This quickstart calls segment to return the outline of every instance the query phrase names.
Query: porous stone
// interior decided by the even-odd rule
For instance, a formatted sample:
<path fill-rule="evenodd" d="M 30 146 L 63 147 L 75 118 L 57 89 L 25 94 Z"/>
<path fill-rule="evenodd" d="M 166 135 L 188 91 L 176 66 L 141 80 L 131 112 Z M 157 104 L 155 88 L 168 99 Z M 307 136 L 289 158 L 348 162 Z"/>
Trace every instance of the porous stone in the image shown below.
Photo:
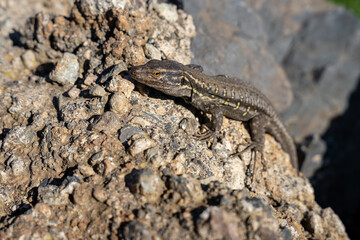
<path fill-rule="evenodd" d="M 74 86 L 66 93 L 68 94 L 70 98 L 74 99 L 78 97 L 79 97 L 81 91 L 75 86 Z"/>
<path fill-rule="evenodd" d="M 117 114 L 127 114 L 130 110 L 130 103 L 127 97 L 121 92 L 117 92 L 112 95 L 109 101 L 110 110 Z"/>
<path fill-rule="evenodd" d="M 114 113 L 111 111 L 107 111 L 95 120 L 90 126 L 92 130 L 100 131 L 104 131 L 109 133 L 113 133 L 117 132 L 121 125 L 121 121 L 119 117 Z"/>
<path fill-rule="evenodd" d="M 97 97 L 102 97 L 106 95 L 106 92 L 104 88 L 98 85 L 96 85 L 92 87 L 89 92 L 92 96 Z"/>
<path fill-rule="evenodd" d="M 241 239 L 238 232 L 237 219 L 229 213 L 217 207 L 210 207 L 203 211 L 200 215 L 196 223 L 197 231 L 202 238 L 209 239 Z"/>
<path fill-rule="evenodd" d="M 97 76 L 93 74 L 89 74 L 88 77 L 87 75 L 84 81 L 84 84 L 88 86 L 90 86 L 94 85 L 97 78 Z"/>
<path fill-rule="evenodd" d="M 33 70 L 37 67 L 39 63 L 37 62 L 36 57 L 33 51 L 32 50 L 28 50 L 23 54 L 22 53 L 21 58 L 23 62 L 23 63 L 28 69 Z"/>
<path fill-rule="evenodd" d="M 144 137 L 145 138 L 141 138 L 134 140 L 129 149 L 129 153 L 133 156 L 135 156 L 140 153 L 141 153 L 150 148 L 155 146 L 155 145 L 154 141 L 148 138 Z"/>
<path fill-rule="evenodd" d="M 150 59 L 154 59 L 161 60 L 161 51 L 151 44 L 147 44 L 149 43 L 145 44 L 144 51 L 145 55 Z"/>
<path fill-rule="evenodd" d="M 60 59 L 55 68 L 50 74 L 49 77 L 52 81 L 56 82 L 61 85 L 63 85 L 74 84 L 78 77 L 79 71 L 79 63 L 76 55 L 75 55 L 71 53 L 64 53 L 63 57 Z"/>
<path fill-rule="evenodd" d="M 85 12 L 92 15 L 97 15 L 102 14 L 113 8 L 116 8 L 123 9 L 129 1 L 129 0 L 85 0 L 81 1 L 81 8 L 84 9 L 84 13 Z M 85 10 L 86 8 L 86 12 Z"/>
<path fill-rule="evenodd" d="M 139 129 L 134 126 L 128 125 L 126 125 L 120 129 L 119 139 L 121 142 L 125 142 L 131 138 L 133 136 L 137 134 L 142 132 L 143 131 Z"/>
<path fill-rule="evenodd" d="M 177 10 L 175 5 L 164 3 L 159 3 L 161 4 L 156 4 L 154 7 L 154 9 L 158 12 L 159 16 L 164 18 L 165 19 L 170 22 L 174 22 L 178 20 L 178 15 Z"/>
<path fill-rule="evenodd" d="M 146 169 L 134 170 L 132 171 L 130 175 L 127 176 L 127 185 L 134 194 L 139 194 L 143 196 L 150 202 L 154 202 L 158 201 L 164 190 L 164 184 L 160 177 L 150 169 L 148 168 L 144 168 Z"/>
<path fill-rule="evenodd" d="M 94 189 L 92 195 L 93 193 L 93 197 L 97 200 L 101 202 L 105 202 L 107 199 L 108 198 L 107 193 L 103 188 L 97 187 L 99 188 L 96 188 Z"/>
<path fill-rule="evenodd" d="M 36 138 L 36 133 L 29 127 L 23 127 L 17 126 L 19 127 L 15 127 L 9 131 L 4 140 L 4 144 L 5 146 L 9 144 L 9 145 L 14 144 L 25 144 L 23 145 L 31 144 Z"/>

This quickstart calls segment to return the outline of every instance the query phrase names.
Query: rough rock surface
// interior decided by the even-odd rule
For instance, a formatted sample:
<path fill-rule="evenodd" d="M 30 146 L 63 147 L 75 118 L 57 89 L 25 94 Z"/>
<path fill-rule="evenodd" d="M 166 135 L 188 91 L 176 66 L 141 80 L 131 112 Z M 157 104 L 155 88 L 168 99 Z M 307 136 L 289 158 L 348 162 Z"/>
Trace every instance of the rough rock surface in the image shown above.
<path fill-rule="evenodd" d="M 205 118 L 181 100 L 167 96 L 133 82 L 125 72 L 129 67 L 146 62 L 148 57 L 167 58 L 189 64 L 191 58 L 190 41 L 195 35 L 192 18 L 181 10 L 155 1 L 88 1 L 75 1 L 68 17 L 38 13 L 20 29 L 21 35 L 18 47 L 10 46 L 8 36 L 1 51 L 6 56 L 0 63 L 0 181 L 0 239 L 11 239 L 178 239 L 348 239 L 341 221 L 330 208 L 322 209 L 315 203 L 313 190 L 308 180 L 291 167 L 289 157 L 271 136 L 266 136 L 263 160 L 258 159 L 253 178 L 249 170 L 251 153 L 246 151 L 241 158 L 232 156 L 251 140 L 245 124 L 226 119 L 214 150 L 209 149 L 209 143 L 197 141 L 191 136 L 199 130 L 199 121 Z M 77 78 L 69 84 L 55 84 L 49 75 L 56 69 L 61 71 L 59 64 L 67 54 L 74 54 L 78 60 Z"/>

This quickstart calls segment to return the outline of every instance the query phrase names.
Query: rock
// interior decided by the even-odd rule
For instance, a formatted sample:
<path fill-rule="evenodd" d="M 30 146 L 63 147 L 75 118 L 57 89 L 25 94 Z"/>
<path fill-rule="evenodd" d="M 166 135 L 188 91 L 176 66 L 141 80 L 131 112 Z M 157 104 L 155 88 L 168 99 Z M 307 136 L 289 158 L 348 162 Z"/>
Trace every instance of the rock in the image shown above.
<path fill-rule="evenodd" d="M 154 202 L 158 201 L 164 190 L 164 184 L 158 175 L 157 175 L 151 170 L 147 168 L 139 170 L 133 170 L 127 177 L 127 185 L 130 189 L 132 193 L 136 194 L 140 194 L 146 198 L 148 202 Z"/>
<path fill-rule="evenodd" d="M 24 174 L 24 171 L 28 170 L 25 168 L 29 165 L 26 162 L 21 159 L 15 159 L 10 162 L 10 166 L 14 175 L 17 176 L 22 175 L 20 174 Z"/>
<path fill-rule="evenodd" d="M 68 94 L 70 98 L 75 99 L 79 97 L 80 93 L 80 89 L 79 89 L 75 86 L 74 86 L 66 93 Z"/>
<path fill-rule="evenodd" d="M 120 92 L 125 93 L 123 94 L 127 97 L 125 98 L 130 98 L 131 94 L 135 87 L 134 84 L 127 80 L 118 76 L 114 76 L 116 77 L 111 77 L 111 79 L 107 82 L 106 86 L 106 90 L 113 93 Z"/>
<path fill-rule="evenodd" d="M 155 146 L 154 141 L 148 138 L 140 138 L 135 140 L 134 140 L 131 145 L 129 149 L 129 153 L 133 156 L 135 156 L 140 153 L 141 153 L 150 148 Z"/>
<path fill-rule="evenodd" d="M 109 101 L 110 110 L 115 113 L 120 115 L 124 115 L 128 113 L 130 110 L 130 104 L 128 98 L 121 92 L 117 92 L 112 95 Z"/>
<path fill-rule="evenodd" d="M 144 51 L 145 55 L 150 59 L 154 59 L 161 60 L 161 54 L 160 50 L 159 50 L 151 44 L 147 44 L 149 43 L 145 44 Z"/>
<path fill-rule="evenodd" d="M 33 51 L 32 50 L 27 50 L 23 55 L 22 53 L 21 58 L 23 62 L 24 66 L 31 70 L 34 70 L 39 64 L 36 59 L 36 57 Z"/>
<path fill-rule="evenodd" d="M 108 82 L 107 80 L 106 86 L 106 90 L 113 93 L 118 92 L 119 92 L 120 85 L 121 79 L 120 81 L 119 77 L 115 76 L 113 78 L 112 76 Z"/>
<path fill-rule="evenodd" d="M 106 97 L 100 98 L 92 98 L 91 100 L 77 99 L 65 99 L 64 97 L 60 97 L 59 100 L 59 114 L 62 120 L 66 122 L 70 122 L 73 120 L 86 119 L 86 120 L 95 115 L 99 115 L 103 114 L 106 102 L 107 102 L 107 98 Z"/>
<path fill-rule="evenodd" d="M 85 13 L 90 16 L 91 15 L 97 15 L 102 14 L 113 8 L 117 8 L 122 9 L 128 4 L 129 0 L 110 0 L 102 1 L 94 0 L 96 1 L 89 0 L 85 0 L 80 2 L 80 7 L 83 11 L 83 13 Z"/>
<path fill-rule="evenodd" d="M 17 126 L 19 127 L 15 127 L 9 131 L 4 140 L 3 147 L 12 146 L 10 145 L 18 144 L 27 145 L 33 143 L 36 139 L 37 136 L 35 132 L 29 127 L 23 127 Z"/>
<path fill-rule="evenodd" d="M 108 198 L 107 193 L 103 188 L 96 188 L 92 191 L 94 192 L 92 193 L 94 198 L 99 201 L 101 202 L 105 202 L 107 199 Z"/>
<path fill-rule="evenodd" d="M 88 86 L 92 86 L 94 85 L 97 78 L 97 76 L 93 74 L 90 74 L 85 78 L 84 83 L 84 84 Z"/>
<path fill-rule="evenodd" d="M 321 217 L 313 212 L 310 212 L 306 217 L 309 229 L 312 234 L 317 238 L 322 238 L 320 237 L 324 234 L 324 230 L 322 225 L 322 221 Z"/>
<path fill-rule="evenodd" d="M 150 240 L 156 238 L 153 235 L 145 225 L 140 222 L 136 221 L 130 221 L 122 230 L 122 235 L 121 237 L 126 240 L 137 239 Z"/>
<path fill-rule="evenodd" d="M 323 134 L 325 130 L 329 125 L 331 119 L 345 111 L 347 104 L 347 100 L 357 83 L 360 70 L 358 67 L 358 56 L 356 53 L 360 47 L 359 41 L 353 41 L 360 33 L 360 23 L 357 18 L 350 13 L 343 10 L 335 10 L 327 12 L 319 13 L 307 18 L 302 24 L 298 33 L 294 38 L 292 47 L 288 49 L 288 54 L 284 60 L 284 68 L 292 82 L 294 91 L 297 92 L 296 100 L 286 112 L 285 116 L 288 122 L 292 132 L 296 139 L 301 139 L 311 134 Z M 342 27 L 345 23 L 348 27 L 346 28 Z M 345 39 L 338 36 L 346 36 Z M 295 120 L 301 117 L 301 121 Z"/>
<path fill-rule="evenodd" d="M 90 126 L 92 130 L 100 131 L 104 131 L 110 133 L 110 134 L 113 133 L 117 132 L 121 125 L 121 121 L 117 115 L 111 111 L 107 111 L 94 121 Z"/>
<path fill-rule="evenodd" d="M 326 152 L 327 148 L 326 144 L 324 140 L 322 140 L 320 136 L 317 134 L 307 138 L 303 141 L 301 145 L 301 149 L 305 154 L 305 158 L 303 163 L 301 167 L 301 170 L 304 175 L 310 179 L 316 172 L 316 171 L 320 169 L 323 163 L 323 156 Z"/>
<path fill-rule="evenodd" d="M 161 4 L 157 4 L 154 6 L 155 12 L 156 10 L 159 15 L 159 16 L 165 19 L 170 22 L 174 22 L 178 20 L 178 16 L 176 6 L 174 5 L 169 4 L 165 3 L 159 3 Z"/>
<path fill-rule="evenodd" d="M 166 184 L 167 188 L 181 195 L 181 202 L 178 203 L 186 205 L 186 203 L 190 201 L 192 202 L 199 203 L 199 204 L 204 200 L 205 196 L 204 192 L 202 191 L 200 182 L 190 178 L 186 178 L 174 175 L 172 175 L 167 179 Z"/>
<path fill-rule="evenodd" d="M 63 57 L 60 60 L 57 64 L 54 70 L 50 73 L 49 77 L 51 80 L 56 82 L 62 85 L 74 84 L 78 77 L 79 71 L 79 63 L 77 59 L 77 56 L 71 53 L 64 53 Z"/>
<path fill-rule="evenodd" d="M 23 9 L 10 1 L 5 10 L 0 7 L 0 18 L 12 22 L 17 31 L 0 39 L 0 72 L 0 146 L 0 239 L 75 239 L 79 238 L 118 239 L 195 239 L 212 237 L 249 239 L 298 239 L 317 238 L 348 239 L 342 222 L 331 209 L 323 209 L 316 204 L 311 184 L 291 167 L 288 156 L 270 135 L 266 135 L 264 155 L 257 162 L 253 177 L 250 164 L 251 152 L 247 151 L 241 158 L 232 155 L 251 142 L 248 130 L 243 123 L 225 118 L 214 149 L 210 149 L 210 141 L 198 141 L 192 136 L 200 131 L 199 123 L 207 123 L 207 118 L 181 100 L 150 89 L 146 95 L 134 90 L 134 85 L 125 70 L 135 65 L 148 61 L 145 55 L 145 44 L 151 44 L 169 59 L 191 63 L 190 39 L 196 35 L 192 17 L 181 10 L 175 11 L 179 19 L 174 22 L 159 16 L 153 7 L 158 1 L 128 1 L 124 8 L 114 8 L 115 2 L 77 1 L 71 9 L 69 4 L 57 12 L 49 8 L 66 5 L 61 1 L 49 0 L 46 5 L 22 3 Z M 219 40 L 232 37 L 243 42 L 231 42 L 229 60 L 239 49 L 237 43 L 241 44 L 242 56 L 250 57 L 240 64 L 250 67 L 248 72 L 254 71 L 263 64 L 262 74 L 274 71 L 273 77 L 277 76 L 279 70 L 267 54 L 273 52 L 268 49 L 268 31 L 263 31 L 262 26 L 273 25 L 271 21 L 261 24 L 260 12 L 267 13 L 271 12 L 280 19 L 284 29 L 271 35 L 292 34 L 294 21 L 272 11 L 274 5 L 287 16 L 298 10 L 297 6 L 307 6 L 307 11 L 299 11 L 296 20 L 299 25 L 320 3 L 300 4 L 296 1 L 278 0 L 255 0 L 246 2 L 247 6 L 241 6 L 242 1 L 228 0 L 220 4 L 214 1 L 211 18 L 216 18 L 224 12 L 229 28 L 206 28 L 218 34 Z M 79 65 L 78 80 L 65 88 L 45 81 L 54 64 L 66 52 L 75 53 Z M 110 92 L 124 95 L 129 106 L 121 116 L 110 111 L 110 98 L 107 93 L 101 97 L 91 97 L 87 91 L 97 85 Z M 27 50 L 33 51 L 40 65 L 36 69 L 37 76 L 23 66 L 20 54 Z M 205 2 L 195 1 L 202 10 L 212 5 L 199 5 Z M 280 51 L 272 60 L 277 61 L 284 54 Z M 73 98 L 68 97 L 66 93 L 72 86 Z M 35 15 L 23 11 L 44 12 Z M 201 52 L 208 56 L 215 50 Z M 25 26 L 19 23 L 29 17 Z M 255 71 L 249 78 L 257 76 Z M 100 13 L 94 16 L 91 11 Z"/>
<path fill-rule="evenodd" d="M 96 85 L 92 87 L 89 92 L 92 96 L 97 97 L 102 97 L 106 95 L 106 92 L 103 87 L 99 86 L 100 85 Z"/>
<path fill-rule="evenodd" d="M 197 231 L 202 238 L 207 239 L 241 239 L 238 232 L 238 226 L 237 219 L 233 217 L 230 213 L 225 212 L 217 207 L 210 207 L 203 211 L 197 220 L 196 225 Z"/>
<path fill-rule="evenodd" d="M 133 126 L 129 125 L 126 125 L 120 129 L 119 140 L 124 143 L 124 142 L 128 141 L 131 137 L 137 134 L 142 133 L 142 130 L 139 129 Z"/>
<path fill-rule="evenodd" d="M 111 67 L 109 68 L 111 69 L 106 69 L 102 74 L 100 80 L 101 83 L 103 83 L 109 79 L 111 77 L 115 77 L 121 73 L 121 72 L 129 70 L 128 69 L 123 61 Z"/>

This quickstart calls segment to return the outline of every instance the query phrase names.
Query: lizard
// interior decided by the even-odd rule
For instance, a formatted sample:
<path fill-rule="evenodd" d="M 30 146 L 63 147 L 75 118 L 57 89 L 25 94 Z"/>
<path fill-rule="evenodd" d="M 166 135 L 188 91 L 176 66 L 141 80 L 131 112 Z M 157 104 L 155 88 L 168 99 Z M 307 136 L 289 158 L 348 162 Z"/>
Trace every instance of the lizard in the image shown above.
<path fill-rule="evenodd" d="M 255 152 L 263 153 L 265 137 L 266 132 L 273 136 L 280 144 L 284 151 L 289 154 L 291 163 L 294 168 L 298 171 L 298 163 L 295 145 L 289 133 L 272 104 L 264 94 L 250 83 L 236 78 L 223 75 L 213 76 L 209 76 L 203 73 L 203 68 L 199 65 L 192 64 L 184 65 L 175 61 L 167 60 L 150 60 L 146 64 L 132 67 L 129 72 L 132 79 L 145 85 L 153 88 L 173 97 L 180 97 L 198 109 L 211 115 L 211 121 L 212 129 L 197 136 L 201 141 L 212 137 L 216 137 L 222 126 L 224 116 L 235 120 L 249 122 L 250 132 L 252 143 L 247 146 L 239 155 L 244 151 L 250 149 Z"/>

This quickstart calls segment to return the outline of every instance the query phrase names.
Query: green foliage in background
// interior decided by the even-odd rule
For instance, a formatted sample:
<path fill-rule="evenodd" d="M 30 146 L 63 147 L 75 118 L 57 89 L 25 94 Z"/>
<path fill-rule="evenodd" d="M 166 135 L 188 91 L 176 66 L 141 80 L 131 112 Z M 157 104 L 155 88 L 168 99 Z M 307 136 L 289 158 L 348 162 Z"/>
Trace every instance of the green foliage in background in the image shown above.
<path fill-rule="evenodd" d="M 351 10 L 359 17 L 360 17 L 360 0 L 329 0 L 332 2 L 342 5 Z"/>

